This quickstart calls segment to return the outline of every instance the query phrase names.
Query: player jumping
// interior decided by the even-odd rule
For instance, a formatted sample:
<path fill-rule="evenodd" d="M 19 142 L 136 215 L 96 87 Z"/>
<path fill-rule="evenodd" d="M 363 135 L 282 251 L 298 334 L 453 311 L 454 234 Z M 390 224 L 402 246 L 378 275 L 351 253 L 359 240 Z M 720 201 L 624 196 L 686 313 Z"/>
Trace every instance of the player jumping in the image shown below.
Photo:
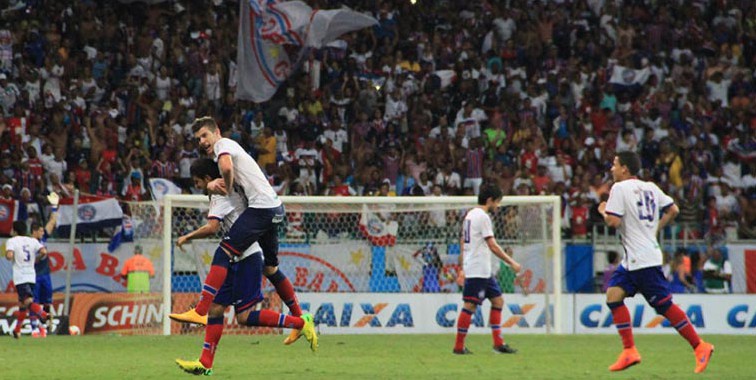
<path fill-rule="evenodd" d="M 462 251 L 460 258 L 463 270 L 459 274 L 459 281 L 464 282 L 463 295 L 464 305 L 458 319 L 456 340 L 453 353 L 462 355 L 471 353 L 465 346 L 464 342 L 473 316 L 478 306 L 482 304 L 484 299 L 489 299 L 491 303 L 491 308 L 489 320 L 492 330 L 494 351 L 498 353 L 514 353 L 518 351 L 504 342 L 501 335 L 501 315 L 503 304 L 503 297 L 498 283 L 494 276 L 492 266 L 498 267 L 498 260 L 494 265 L 491 254 L 495 255 L 509 265 L 516 274 L 522 267 L 498 245 L 494 236 L 493 227 L 489 213 L 495 212 L 499 206 L 503 196 L 500 188 L 490 185 L 481 187 L 478 197 L 478 206 L 470 210 L 464 217 L 461 243 Z"/>
<path fill-rule="evenodd" d="M 611 309 L 613 320 L 622 339 L 624 349 L 615 363 L 608 368 L 612 371 L 620 371 L 641 362 L 641 357 L 635 346 L 632 332 L 630 314 L 623 302 L 625 297 L 633 297 L 638 291 L 656 311 L 668 319 L 682 337 L 686 339 L 694 350 L 696 364 L 694 372 L 699 373 L 705 371 L 714 350 L 714 346 L 701 340 L 683 310 L 673 303 L 668 284 L 661 269 L 662 261 L 662 253 L 656 238 L 658 231 L 669 223 L 680 212 L 672 198 L 667 195 L 653 183 L 639 180 L 636 176 L 641 167 L 640 159 L 635 152 L 619 152 L 614 159 L 611 173 L 615 182 L 610 191 L 608 201 L 601 203 L 598 208 L 608 226 L 617 228 L 622 240 L 625 253 L 623 261 L 611 277 L 606 294 L 607 305 Z"/>

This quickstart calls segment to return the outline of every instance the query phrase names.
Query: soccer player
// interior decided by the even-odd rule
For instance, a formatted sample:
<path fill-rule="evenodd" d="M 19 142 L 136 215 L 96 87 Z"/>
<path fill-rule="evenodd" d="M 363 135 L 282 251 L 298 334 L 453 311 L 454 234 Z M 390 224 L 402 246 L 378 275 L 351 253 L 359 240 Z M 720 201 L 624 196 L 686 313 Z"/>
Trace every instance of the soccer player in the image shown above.
<path fill-rule="evenodd" d="M 192 129 L 201 149 L 216 159 L 222 178 L 211 180 L 207 185 L 207 192 L 224 195 L 234 192 L 240 193 L 247 201 L 248 206 L 224 236 L 214 255 L 213 261 L 202 291 L 200 301 L 193 309 L 181 314 L 170 314 L 171 319 L 184 322 L 201 323 L 219 289 L 227 276 L 229 257 L 239 256 L 258 241 L 264 253 L 264 274 L 273 285 L 293 316 L 301 316 L 302 312 L 297 300 L 293 286 L 286 276 L 278 268 L 278 228 L 285 215 L 284 206 L 254 159 L 235 141 L 222 137 L 220 129 L 214 120 L 208 116 L 195 120 Z M 298 331 L 292 331 L 283 343 L 291 344 L 302 335 Z"/>
<path fill-rule="evenodd" d="M 21 221 L 17 221 L 13 223 L 12 232 L 13 237 L 6 242 L 6 251 L 5 255 L 8 260 L 13 262 L 13 280 L 18 294 L 19 306 L 19 310 L 17 314 L 17 323 L 12 336 L 17 339 L 19 338 L 22 325 L 29 311 L 37 315 L 44 324 L 47 318 L 47 314 L 39 304 L 33 302 L 33 296 L 36 277 L 34 269 L 34 265 L 37 255 L 44 256 L 47 254 L 46 248 L 36 239 L 26 236 L 27 230 L 26 222 Z"/>
<path fill-rule="evenodd" d="M 599 210 L 608 226 L 616 228 L 620 234 L 625 254 L 623 260 L 610 279 L 606 295 L 606 300 L 624 347 L 616 362 L 608 368 L 612 371 L 620 371 L 641 362 L 641 357 L 635 346 L 632 333 L 630 314 L 623 302 L 625 297 L 633 297 L 638 291 L 656 311 L 668 319 L 682 337 L 686 339 L 694 350 L 696 364 L 694 372 L 699 373 L 705 371 L 715 347 L 700 339 L 685 313 L 673 302 L 668 283 L 662 272 L 662 252 L 656 239 L 658 231 L 669 223 L 680 212 L 673 200 L 653 183 L 639 180 L 636 176 L 642 166 L 639 156 L 633 152 L 619 152 L 614 159 L 611 173 L 615 182 L 610 191 L 608 200 L 599 204 Z"/>
<path fill-rule="evenodd" d="M 39 256 L 35 264 L 36 282 L 34 289 L 34 298 L 33 302 L 42 305 L 43 309 L 48 315 L 52 316 L 52 298 L 53 294 L 50 274 L 49 259 L 48 255 Z M 32 237 L 37 239 L 44 247 L 48 238 L 53 232 L 56 225 L 58 210 L 59 198 L 58 194 L 53 192 L 46 197 L 52 206 L 52 210 L 49 218 L 47 224 L 43 227 L 35 222 L 31 226 Z M 45 338 L 47 335 L 47 330 L 52 328 L 52 318 L 48 317 L 48 323 L 47 327 L 38 324 L 38 316 L 33 313 L 30 317 L 32 329 L 32 336 Z"/>
<path fill-rule="evenodd" d="M 499 206 L 503 196 L 500 188 L 490 185 L 485 185 L 480 188 L 478 199 L 478 205 L 467 213 L 463 221 L 460 261 L 463 269 L 459 274 L 458 282 L 464 282 L 463 293 L 464 304 L 458 319 L 456 340 L 453 351 L 454 354 L 471 354 L 464 343 L 471 320 L 478 306 L 482 304 L 484 299 L 489 299 L 491 303 L 489 321 L 492 329 L 494 353 L 514 353 L 518 351 L 502 341 L 501 332 L 501 313 L 503 305 L 503 297 L 498 283 L 494 276 L 498 268 L 498 261 L 494 262 L 492 254 L 499 258 L 509 265 L 516 274 L 521 270 L 521 266 L 510 255 L 501 248 L 494 237 L 493 226 L 489 213 L 495 212 Z"/>
<path fill-rule="evenodd" d="M 220 288 L 209 309 L 201 358 L 195 361 L 175 360 L 184 371 L 194 374 L 211 374 L 215 352 L 223 331 L 223 314 L 227 306 L 234 305 L 237 320 L 241 325 L 292 328 L 301 332 L 310 342 L 312 350 L 317 349 L 317 338 L 311 314 L 306 314 L 301 317 L 284 315 L 271 310 L 252 310 L 254 306 L 263 299 L 261 277 L 263 269 L 263 260 L 260 246 L 256 241 L 242 255 L 229 258 L 228 273 L 224 283 Z M 176 245 L 180 248 L 189 241 L 215 235 L 221 228 L 228 230 L 246 208 L 246 199 L 236 192 L 232 192 L 225 196 L 214 194 L 210 196 L 210 205 L 207 224 L 178 238 Z M 215 162 L 207 158 L 195 160 L 190 169 L 195 187 L 205 189 L 212 180 L 221 176 Z"/>

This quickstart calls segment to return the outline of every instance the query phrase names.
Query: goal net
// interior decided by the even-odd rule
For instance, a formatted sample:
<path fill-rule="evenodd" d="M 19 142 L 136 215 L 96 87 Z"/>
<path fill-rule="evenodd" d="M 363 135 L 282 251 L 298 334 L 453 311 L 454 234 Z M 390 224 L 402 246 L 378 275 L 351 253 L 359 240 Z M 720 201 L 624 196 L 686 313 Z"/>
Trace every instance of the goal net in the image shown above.
<path fill-rule="evenodd" d="M 287 218 L 279 232 L 279 268 L 290 279 L 302 300 L 309 293 L 459 293 L 462 289 L 454 282 L 458 271 L 459 245 L 462 219 L 467 211 L 476 204 L 476 197 L 283 197 Z M 524 266 L 522 274 L 516 277 L 509 267 L 501 262 L 496 274 L 503 291 L 507 293 L 520 293 L 543 298 L 546 331 L 560 332 L 559 324 L 554 324 L 553 320 L 560 320 L 562 279 L 559 204 L 559 198 L 552 196 L 504 197 L 499 210 L 492 216 L 497 240 L 504 247 L 512 247 L 515 259 Z M 137 241 L 154 243 L 159 233 L 162 256 L 162 285 L 156 284 L 163 296 L 162 334 L 200 334 L 202 329 L 170 322 L 167 316 L 171 312 L 184 312 L 196 303 L 220 237 L 194 241 L 180 250 L 174 245 L 178 237 L 205 224 L 209 202 L 205 195 L 170 195 L 164 199 L 164 206 L 159 210 L 153 204 L 133 214 L 154 214 L 154 223 L 147 234 L 136 234 Z M 237 326 L 230 307 L 226 314 L 226 334 L 280 333 L 279 329 L 253 329 Z M 288 312 L 269 283 L 264 282 L 265 302 L 259 307 Z"/>

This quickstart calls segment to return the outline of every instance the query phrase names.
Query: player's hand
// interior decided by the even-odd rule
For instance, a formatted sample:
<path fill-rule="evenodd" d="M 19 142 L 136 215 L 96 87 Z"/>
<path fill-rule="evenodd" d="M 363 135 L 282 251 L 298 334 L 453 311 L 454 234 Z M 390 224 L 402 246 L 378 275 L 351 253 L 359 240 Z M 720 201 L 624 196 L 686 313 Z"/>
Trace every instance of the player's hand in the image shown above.
<path fill-rule="evenodd" d="M 456 284 L 461 287 L 462 286 L 464 286 L 465 278 L 465 274 L 463 270 L 459 270 L 457 274 Z"/>
<path fill-rule="evenodd" d="M 603 216 L 605 216 L 606 211 L 606 201 L 602 201 L 598 206 L 598 212 Z"/>
<path fill-rule="evenodd" d="M 60 204 L 59 203 L 60 198 L 58 194 L 54 192 L 51 192 L 47 197 L 48 202 L 54 207 L 56 207 Z"/>
<path fill-rule="evenodd" d="M 182 236 L 178 238 L 176 242 L 176 246 L 183 252 L 185 252 L 182 246 L 190 240 L 185 236 Z"/>
<path fill-rule="evenodd" d="M 224 180 L 221 178 L 217 178 L 219 179 L 215 179 L 208 183 L 207 188 L 208 192 L 213 194 L 226 195 L 228 194 L 225 184 Z"/>
<path fill-rule="evenodd" d="M 522 267 L 519 263 L 515 262 L 513 262 L 510 266 L 511 268 L 515 273 L 516 274 L 520 272 L 522 268 Z"/>

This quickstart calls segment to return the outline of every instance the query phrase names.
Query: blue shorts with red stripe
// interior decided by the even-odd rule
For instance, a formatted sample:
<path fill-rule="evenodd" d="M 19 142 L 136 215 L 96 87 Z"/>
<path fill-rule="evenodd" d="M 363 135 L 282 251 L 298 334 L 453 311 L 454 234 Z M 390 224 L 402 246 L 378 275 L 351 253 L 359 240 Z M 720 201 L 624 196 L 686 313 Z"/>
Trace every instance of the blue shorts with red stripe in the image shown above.
<path fill-rule="evenodd" d="M 660 266 L 656 266 L 630 271 L 627 270 L 624 266 L 620 265 L 613 274 L 608 283 L 609 287 L 620 287 L 626 292 L 628 297 L 631 297 L 638 293 L 642 294 L 647 301 L 653 306 L 667 300 L 671 295 L 669 288 L 669 284 L 664 275 Z"/>
<path fill-rule="evenodd" d="M 466 278 L 465 281 L 463 291 L 463 300 L 466 302 L 471 302 L 480 305 L 486 299 L 492 299 L 501 296 L 502 292 L 497 281 L 493 276 L 489 278 Z"/>
<path fill-rule="evenodd" d="M 264 299 L 261 289 L 262 285 L 262 276 L 263 262 L 261 253 L 256 253 L 240 261 L 230 264 L 225 281 L 218 292 L 213 302 L 222 306 L 234 305 L 236 313 L 240 313 L 252 307 Z"/>
<path fill-rule="evenodd" d="M 285 213 L 284 206 L 282 205 L 277 207 L 268 209 L 248 208 L 239 216 L 226 235 L 222 238 L 221 247 L 226 249 L 234 255 L 240 255 L 250 247 L 255 242 L 259 243 L 263 251 L 265 259 L 265 266 L 278 266 L 278 229 L 284 219 Z"/>

